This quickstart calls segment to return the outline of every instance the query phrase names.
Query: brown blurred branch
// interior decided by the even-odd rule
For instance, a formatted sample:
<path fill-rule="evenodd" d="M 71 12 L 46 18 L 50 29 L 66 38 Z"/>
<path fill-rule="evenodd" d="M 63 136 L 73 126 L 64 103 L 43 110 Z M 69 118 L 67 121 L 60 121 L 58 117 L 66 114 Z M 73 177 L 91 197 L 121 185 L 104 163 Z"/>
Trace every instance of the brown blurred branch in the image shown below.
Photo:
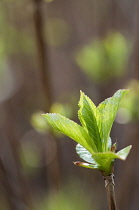
<path fill-rule="evenodd" d="M 122 173 L 119 185 L 121 189 L 118 196 L 119 198 L 119 202 L 118 202 L 121 209 L 125 209 L 129 208 L 129 205 L 132 199 L 134 199 L 135 194 L 138 194 L 139 191 L 134 189 L 137 189 L 138 170 L 136 167 L 136 163 L 139 157 L 139 149 L 138 145 L 139 141 L 138 142 L 139 136 L 139 121 L 136 121 L 131 123 L 126 127 L 125 134 L 126 144 L 128 145 L 132 144 L 133 148 L 132 147 L 132 152 L 129 156 L 128 159 L 125 164 L 125 168 Z M 139 80 L 139 3 L 137 0 L 136 5 L 136 11 L 134 17 L 134 23 L 135 21 L 133 32 L 134 36 L 133 37 L 133 51 L 130 60 L 131 73 L 130 74 L 130 79 L 134 78 Z M 139 203 L 136 204 L 138 207 Z"/>
<path fill-rule="evenodd" d="M 48 47 L 46 47 L 46 45 L 44 35 L 44 22 L 42 12 L 42 0 L 33 0 L 34 12 L 34 23 L 36 36 L 36 40 L 38 57 L 40 68 L 39 67 L 40 73 L 40 75 L 43 92 L 45 96 L 45 104 L 44 111 L 48 111 L 50 108 L 52 101 L 52 89 L 50 81 L 49 63 L 48 54 Z"/>
<path fill-rule="evenodd" d="M 44 23 L 42 7 L 43 1 L 41 0 L 33 0 L 34 10 L 34 16 L 33 14 L 34 19 L 34 23 L 36 35 L 36 40 L 38 56 L 39 64 L 40 75 L 42 87 L 44 95 L 44 105 L 43 107 L 45 112 L 49 112 L 52 104 L 52 86 L 50 81 L 51 77 L 50 78 L 48 51 L 48 47 L 46 43 L 45 44 L 44 31 Z M 55 158 L 52 163 L 48 166 L 48 174 L 50 181 L 49 179 L 50 184 L 53 189 L 58 189 L 60 184 L 60 172 L 58 159 L 59 149 L 58 150 L 59 146 L 58 143 L 54 135 L 50 133 L 49 134 L 49 142 L 54 141 L 55 145 L 56 145 Z"/>
<path fill-rule="evenodd" d="M 6 198 L 8 205 L 9 209 L 11 210 L 15 210 L 15 204 L 13 202 L 13 191 L 10 185 L 8 176 L 7 175 L 5 168 L 1 159 L 0 160 L 0 182 L 4 189 L 2 193 L 3 193 Z"/>
<path fill-rule="evenodd" d="M 131 60 L 132 66 L 132 75 L 134 78 L 139 80 L 139 4 L 137 1 L 136 8 L 135 16 L 134 23 L 135 21 L 133 35 L 134 35 L 133 38 L 133 51 Z"/>
<path fill-rule="evenodd" d="M 16 133 L 17 135 L 14 119 L 13 115 L 14 116 L 15 116 L 12 108 L 12 104 L 10 100 L 7 102 L 3 103 L 3 106 L 1 106 L 1 111 L 3 111 L 5 115 L 5 116 L 2 128 L 4 138 L 3 139 L 4 141 L 2 145 L 1 143 L 1 154 L 3 151 L 5 157 L 3 161 L 1 157 L 0 160 L 0 171 L 1 179 L 0 179 L 4 188 L 6 198 L 8 202 L 8 204 L 11 210 L 18 210 L 20 206 L 24 206 L 23 209 L 29 209 L 27 210 L 33 209 L 32 206 L 30 191 L 26 181 L 25 176 L 24 177 L 20 158 L 20 150 L 21 152 L 20 141 L 19 143 Z"/>

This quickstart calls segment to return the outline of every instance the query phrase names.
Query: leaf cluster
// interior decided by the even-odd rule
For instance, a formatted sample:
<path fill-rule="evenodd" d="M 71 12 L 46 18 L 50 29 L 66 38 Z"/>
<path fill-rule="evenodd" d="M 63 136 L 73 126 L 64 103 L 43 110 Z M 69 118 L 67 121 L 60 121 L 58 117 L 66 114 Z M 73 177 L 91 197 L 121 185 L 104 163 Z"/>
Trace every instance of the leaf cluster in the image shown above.
<path fill-rule="evenodd" d="M 82 125 L 80 125 L 69 119 L 61 115 L 53 113 L 48 113 L 43 115 L 47 121 L 51 126 L 69 137 L 78 143 L 76 147 L 76 151 L 81 158 L 88 163 L 75 162 L 75 164 L 80 166 L 89 168 L 98 169 L 106 174 L 110 174 L 112 170 L 113 163 L 116 158 L 123 160 L 125 160 L 131 148 L 131 145 L 125 148 L 116 153 L 116 144 L 112 145 L 112 142 L 110 136 L 110 132 L 115 118 L 121 101 L 124 96 L 129 90 L 119 90 L 111 97 L 107 99 L 101 103 L 96 107 L 92 100 L 81 91 L 80 94 L 78 117 Z"/>

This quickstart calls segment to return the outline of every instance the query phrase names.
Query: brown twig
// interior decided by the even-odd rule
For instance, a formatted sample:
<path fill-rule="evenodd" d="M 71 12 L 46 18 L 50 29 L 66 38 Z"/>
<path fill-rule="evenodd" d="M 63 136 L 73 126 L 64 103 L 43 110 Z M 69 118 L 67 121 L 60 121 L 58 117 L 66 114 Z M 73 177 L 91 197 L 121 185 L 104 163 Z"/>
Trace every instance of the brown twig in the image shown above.
<path fill-rule="evenodd" d="M 34 21 L 34 25 L 36 36 L 36 43 L 38 56 L 40 77 L 42 88 L 43 96 L 42 103 L 44 112 L 49 112 L 52 104 L 52 88 L 50 71 L 49 64 L 49 59 L 48 46 L 45 39 L 44 32 L 44 26 L 45 24 L 43 16 L 43 8 L 42 10 L 43 4 L 43 0 L 32 0 L 34 9 L 33 17 Z M 47 165 L 48 172 L 47 170 L 48 176 L 50 178 L 49 182 L 51 183 L 51 187 L 57 190 L 58 188 L 59 190 L 60 182 L 60 171 L 58 159 L 59 159 L 59 146 L 55 137 L 50 131 L 49 133 L 49 139 L 51 139 L 50 144 L 54 143 L 56 148 L 55 155 L 55 157 L 52 163 L 48 166 Z"/>
<path fill-rule="evenodd" d="M 44 94 L 45 101 L 44 106 L 45 111 L 48 112 L 52 103 L 52 89 L 50 79 L 49 65 L 48 52 L 48 47 L 45 41 L 44 32 L 44 24 L 42 8 L 43 1 L 41 0 L 33 0 L 34 12 L 33 16 L 34 18 L 34 22 L 36 37 L 37 51 L 38 55 L 39 67 L 42 90 Z"/>
<path fill-rule="evenodd" d="M 114 176 L 112 173 L 111 175 L 105 176 L 104 175 L 105 185 L 107 195 L 109 210 L 117 210 L 116 204 L 115 193 L 114 187 L 115 185 L 114 180 Z"/>

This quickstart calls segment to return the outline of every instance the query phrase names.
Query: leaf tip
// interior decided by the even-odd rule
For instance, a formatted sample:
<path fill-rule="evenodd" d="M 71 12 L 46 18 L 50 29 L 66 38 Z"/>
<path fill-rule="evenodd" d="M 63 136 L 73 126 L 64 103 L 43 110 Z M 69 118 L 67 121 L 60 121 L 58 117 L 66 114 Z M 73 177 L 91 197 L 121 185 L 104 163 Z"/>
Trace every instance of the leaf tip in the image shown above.
<path fill-rule="evenodd" d="M 81 102 L 83 98 L 84 94 L 85 96 L 84 91 L 83 93 L 80 89 L 80 98 L 78 104 L 79 108 L 80 107 L 82 102 Z"/>
<path fill-rule="evenodd" d="M 127 92 L 125 93 L 127 93 L 132 90 L 129 88 L 127 89 L 122 89 Z"/>
<path fill-rule="evenodd" d="M 80 97 L 84 95 L 85 95 L 83 91 L 81 89 L 80 91 Z"/>
<path fill-rule="evenodd" d="M 120 92 L 124 92 L 126 94 L 132 89 L 127 88 L 129 89 L 121 89 L 119 90 Z M 117 92 L 118 92 L 119 91 L 117 91 Z"/>
<path fill-rule="evenodd" d="M 132 145 L 129 145 L 129 153 L 132 147 Z"/>
<path fill-rule="evenodd" d="M 129 154 L 132 147 L 132 145 L 130 145 L 128 146 L 116 153 L 119 157 L 119 159 L 123 160 L 127 160 L 126 159 Z"/>

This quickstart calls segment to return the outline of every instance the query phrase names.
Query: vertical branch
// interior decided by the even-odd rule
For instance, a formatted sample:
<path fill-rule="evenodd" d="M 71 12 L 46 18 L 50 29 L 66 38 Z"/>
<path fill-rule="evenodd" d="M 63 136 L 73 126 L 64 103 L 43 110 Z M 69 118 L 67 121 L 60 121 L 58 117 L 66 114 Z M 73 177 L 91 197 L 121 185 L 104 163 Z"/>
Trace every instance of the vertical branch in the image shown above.
<path fill-rule="evenodd" d="M 13 188 L 12 190 L 11 186 L 9 182 L 9 179 L 6 172 L 4 165 L 1 159 L 0 160 L 0 183 L 2 187 L 3 185 L 4 190 L 2 192 L 6 198 L 7 203 L 8 205 L 8 209 L 10 210 L 14 210 L 16 209 L 15 205 L 13 201 Z"/>
<path fill-rule="evenodd" d="M 45 42 L 44 33 L 44 22 L 42 13 L 43 13 L 42 9 L 42 5 L 43 1 L 41 0 L 31 0 L 33 1 L 34 11 L 34 22 L 36 37 L 37 50 L 38 54 L 39 66 L 41 82 L 43 92 L 44 96 L 43 100 L 44 104 L 44 106 L 43 107 L 45 112 L 49 112 L 52 104 L 52 88 L 50 80 L 49 63 L 48 54 L 48 50 L 47 46 Z M 51 187 L 54 189 L 58 189 L 60 184 L 60 173 L 58 159 L 58 146 L 59 146 L 54 135 L 50 133 L 49 134 L 49 140 L 54 142 L 56 147 L 55 155 L 55 159 L 53 161 L 48 167 L 48 171 L 49 183 L 51 183 Z"/>
<path fill-rule="evenodd" d="M 138 69 L 139 63 L 139 2 L 136 3 L 136 8 L 134 21 L 135 23 L 134 22 L 133 33 L 133 52 L 131 60 L 132 64 L 132 74 L 131 76 L 136 79 L 139 80 L 139 73 Z"/>
<path fill-rule="evenodd" d="M 139 189 L 138 191 L 136 185 L 136 181 L 138 178 L 138 170 L 136 174 L 133 172 L 137 170 L 135 162 L 136 163 L 139 157 L 139 149 L 138 145 L 139 131 L 139 121 L 132 121 L 134 122 L 130 122 L 130 124 L 126 126 L 125 135 L 125 140 L 127 145 L 131 143 L 131 138 L 133 147 L 132 153 L 128 159 L 128 164 L 127 162 L 124 171 L 122 172 L 120 181 L 119 186 L 121 186 L 121 189 L 119 193 L 118 198 L 119 202 L 118 202 L 121 209 L 128 209 L 130 203 L 139 192 Z M 133 50 L 130 57 L 129 68 L 130 70 L 129 75 L 129 79 L 135 79 L 139 81 L 139 2 L 137 1 L 136 0 L 135 6 L 133 30 L 133 41 L 132 39 L 133 45 Z M 137 199 L 138 203 L 136 203 L 137 207 L 139 204 L 139 199 L 138 201 Z M 132 207 L 134 210 L 134 206 L 132 202 Z"/>
<path fill-rule="evenodd" d="M 114 184 L 115 186 L 114 181 L 114 175 L 112 174 L 108 176 L 104 176 L 106 190 L 108 203 L 109 209 L 110 210 L 117 210 L 116 203 L 115 195 Z"/>
<path fill-rule="evenodd" d="M 13 114 L 15 117 L 12 107 L 12 102 L 11 104 L 9 100 L 8 102 L 3 103 L 3 107 L 1 107 L 2 111 L 5 113 L 5 117 L 2 128 L 4 136 L 6 137 L 6 150 L 7 154 L 9 152 L 6 157 L 6 162 L 4 161 L 0 158 L 0 171 L 2 179 L 1 180 L 3 185 L 5 189 L 5 195 L 11 210 L 15 209 L 13 210 L 19 209 L 19 206 L 24 205 L 28 209 L 32 209 L 32 205 L 30 191 L 28 186 L 24 175 L 22 172 L 22 167 L 20 159 L 20 152 L 21 148 L 20 147 L 20 143 L 17 138 L 16 133 L 16 128 L 13 118 L 14 120 Z M 4 144 L 0 146 L 4 149 L 5 145 Z M 13 163 L 8 164 L 6 163 L 10 161 Z M 14 185 L 16 186 L 17 185 L 19 187 L 14 187 Z"/>
<path fill-rule="evenodd" d="M 45 44 L 44 33 L 44 23 L 42 13 L 42 0 L 33 0 L 34 12 L 34 22 L 36 37 L 36 41 L 37 47 L 38 57 L 40 68 L 39 67 L 40 73 L 40 75 L 42 87 L 45 98 L 45 111 L 48 111 L 50 108 L 52 101 L 52 90 L 50 82 L 49 64 L 48 59 L 48 51 Z"/>

